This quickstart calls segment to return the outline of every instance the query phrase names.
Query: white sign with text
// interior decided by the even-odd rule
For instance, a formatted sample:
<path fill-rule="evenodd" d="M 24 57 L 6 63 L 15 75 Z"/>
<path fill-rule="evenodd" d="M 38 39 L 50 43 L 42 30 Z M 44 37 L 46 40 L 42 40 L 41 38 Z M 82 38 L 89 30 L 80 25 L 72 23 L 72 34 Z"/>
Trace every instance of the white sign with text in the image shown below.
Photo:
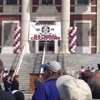
<path fill-rule="evenodd" d="M 61 40 L 61 23 L 59 22 L 55 22 L 51 24 L 50 23 L 46 24 L 48 23 L 44 24 L 32 22 L 30 22 L 30 29 L 29 40 L 31 41 L 40 40 L 40 41 L 44 40 L 42 41 L 47 40 Z"/>

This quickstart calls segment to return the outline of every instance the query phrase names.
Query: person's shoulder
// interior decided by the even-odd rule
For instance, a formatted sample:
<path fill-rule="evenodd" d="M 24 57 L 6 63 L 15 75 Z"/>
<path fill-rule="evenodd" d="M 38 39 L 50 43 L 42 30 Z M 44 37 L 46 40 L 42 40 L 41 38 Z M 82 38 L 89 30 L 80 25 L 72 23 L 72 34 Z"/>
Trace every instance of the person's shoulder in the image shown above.
<path fill-rule="evenodd" d="M 44 83 L 46 84 L 54 82 L 58 81 L 57 80 L 57 78 L 49 78 L 51 79 L 47 79 Z"/>
<path fill-rule="evenodd" d="M 58 79 L 56 77 L 52 77 L 48 79 L 44 82 L 48 82 L 55 81 Z"/>
<path fill-rule="evenodd" d="M 2 100 L 16 100 L 13 94 L 9 92 L 2 90 L 0 90 L 0 98 L 2 98 Z"/>
<path fill-rule="evenodd" d="M 55 83 L 57 80 L 57 78 L 53 78 L 55 79 L 49 79 L 44 82 L 38 86 L 40 87 L 38 88 L 45 88 L 45 86 L 49 85 L 47 84 Z"/>
<path fill-rule="evenodd" d="M 44 82 L 45 83 L 40 84 L 45 87 L 46 86 L 51 85 L 56 83 L 57 79 L 58 78 L 53 78 L 55 79 L 49 79 Z"/>

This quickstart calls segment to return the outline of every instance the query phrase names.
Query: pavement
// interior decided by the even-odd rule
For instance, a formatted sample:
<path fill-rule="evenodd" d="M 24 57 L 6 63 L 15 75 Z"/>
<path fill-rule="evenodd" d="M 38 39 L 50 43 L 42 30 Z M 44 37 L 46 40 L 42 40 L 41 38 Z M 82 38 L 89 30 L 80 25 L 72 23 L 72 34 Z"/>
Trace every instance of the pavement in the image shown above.
<path fill-rule="evenodd" d="M 34 94 L 24 93 L 25 99 L 26 100 L 32 100 L 32 95 Z"/>

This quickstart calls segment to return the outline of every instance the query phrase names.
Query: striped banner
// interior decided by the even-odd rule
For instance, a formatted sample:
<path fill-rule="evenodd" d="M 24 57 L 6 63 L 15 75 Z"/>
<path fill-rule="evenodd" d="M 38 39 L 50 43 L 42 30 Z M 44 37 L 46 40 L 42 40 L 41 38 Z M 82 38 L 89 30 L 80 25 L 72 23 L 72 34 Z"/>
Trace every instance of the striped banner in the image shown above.
<path fill-rule="evenodd" d="M 20 45 L 21 33 L 21 27 L 15 27 L 14 32 L 14 40 L 13 49 L 13 53 L 19 53 L 21 46 Z"/>
<path fill-rule="evenodd" d="M 71 53 L 75 53 L 76 51 L 76 42 L 77 36 L 76 38 L 77 27 L 70 27 L 69 34 L 69 50 Z"/>

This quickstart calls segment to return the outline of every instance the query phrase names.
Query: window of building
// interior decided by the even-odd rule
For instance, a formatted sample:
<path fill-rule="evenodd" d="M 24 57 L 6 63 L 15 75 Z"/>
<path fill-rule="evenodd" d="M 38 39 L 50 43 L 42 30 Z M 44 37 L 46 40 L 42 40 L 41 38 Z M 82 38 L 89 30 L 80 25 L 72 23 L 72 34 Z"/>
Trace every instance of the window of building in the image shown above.
<path fill-rule="evenodd" d="M 9 5 L 17 5 L 17 0 L 6 0 L 6 4 Z"/>
<path fill-rule="evenodd" d="M 50 4 L 52 5 L 53 4 L 53 0 L 42 0 L 42 4 L 45 5 L 49 5 L 47 4 L 51 5 Z"/>
<path fill-rule="evenodd" d="M 89 0 L 77 0 L 77 4 L 89 4 Z"/>

